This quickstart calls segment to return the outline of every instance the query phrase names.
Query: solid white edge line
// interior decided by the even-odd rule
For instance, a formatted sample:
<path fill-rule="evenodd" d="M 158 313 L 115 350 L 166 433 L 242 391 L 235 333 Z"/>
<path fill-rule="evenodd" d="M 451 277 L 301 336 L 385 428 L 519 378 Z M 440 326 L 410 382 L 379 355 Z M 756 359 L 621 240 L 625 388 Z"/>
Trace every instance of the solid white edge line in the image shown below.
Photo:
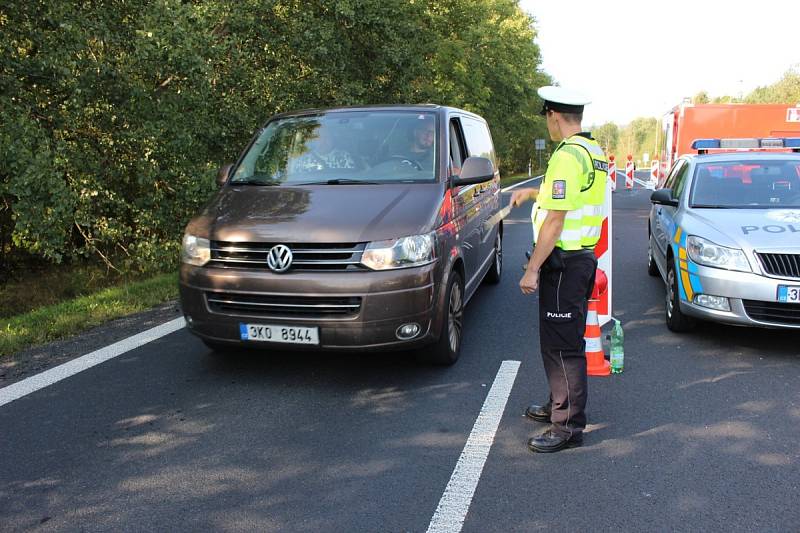
<path fill-rule="evenodd" d="M 542 175 L 534 177 L 533 177 L 527 180 L 520 182 L 508 187 L 501 189 L 501 192 L 504 193 L 513 189 L 519 186 L 535 180 L 540 179 L 544 176 Z"/>
<path fill-rule="evenodd" d="M 428 533 L 457 533 L 461 531 L 475 491 L 510 394 L 521 362 L 507 360 L 502 362 L 494 382 L 487 396 L 427 530 Z"/>
<path fill-rule="evenodd" d="M 77 358 L 63 364 L 0 389 L 0 406 L 2 406 L 78 373 L 181 329 L 185 326 L 184 318 L 180 317 Z"/>

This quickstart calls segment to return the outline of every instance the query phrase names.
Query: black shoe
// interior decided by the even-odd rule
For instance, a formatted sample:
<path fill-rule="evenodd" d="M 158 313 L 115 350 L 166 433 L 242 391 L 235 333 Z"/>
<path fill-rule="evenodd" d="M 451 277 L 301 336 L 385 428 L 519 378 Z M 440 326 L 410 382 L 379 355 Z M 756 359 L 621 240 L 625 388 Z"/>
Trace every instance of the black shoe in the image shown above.
<path fill-rule="evenodd" d="M 575 436 L 570 438 L 553 433 L 551 429 L 536 437 L 529 439 L 528 444 L 529 451 L 540 453 L 550 453 L 559 451 L 566 448 L 580 447 L 583 443 L 583 438 L 581 434 Z"/>
<path fill-rule="evenodd" d="M 526 409 L 525 416 L 535 421 L 540 422 L 547 423 L 551 423 L 551 405 L 549 403 L 543 406 L 535 405 L 531 405 Z"/>

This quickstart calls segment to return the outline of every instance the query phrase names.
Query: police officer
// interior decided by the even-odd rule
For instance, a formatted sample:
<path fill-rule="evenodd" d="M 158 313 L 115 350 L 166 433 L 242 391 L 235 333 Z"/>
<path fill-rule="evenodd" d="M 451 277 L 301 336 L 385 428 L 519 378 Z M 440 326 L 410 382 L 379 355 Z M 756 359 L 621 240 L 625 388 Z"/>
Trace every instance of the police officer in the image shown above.
<path fill-rule="evenodd" d="M 536 199 L 532 216 L 534 228 L 534 249 L 520 283 L 521 291 L 528 296 L 539 290 L 540 347 L 551 396 L 544 405 L 530 405 L 526 411 L 526 416 L 536 421 L 550 423 L 549 429 L 528 441 L 528 448 L 534 452 L 552 452 L 581 445 L 586 424 L 587 379 L 584 334 L 588 302 L 592 292 L 597 264 L 593 249 L 600 237 L 608 164 L 601 148 L 589 133 L 581 131 L 583 107 L 590 102 L 580 94 L 558 87 L 542 87 L 538 92 L 544 103 L 541 114 L 545 116 L 550 137 L 559 143 L 550 160 L 540 189 L 521 189 L 512 194 L 511 205 L 519 205 L 529 199 Z"/>

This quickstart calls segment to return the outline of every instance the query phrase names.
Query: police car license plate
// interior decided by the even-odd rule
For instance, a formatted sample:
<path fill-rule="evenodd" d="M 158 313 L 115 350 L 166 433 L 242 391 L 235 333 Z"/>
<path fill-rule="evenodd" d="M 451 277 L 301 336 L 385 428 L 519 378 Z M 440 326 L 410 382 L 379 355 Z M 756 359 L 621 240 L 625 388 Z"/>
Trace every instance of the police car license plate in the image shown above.
<path fill-rule="evenodd" d="M 782 303 L 800 303 L 800 286 L 794 286 L 778 285 L 778 301 Z"/>
<path fill-rule="evenodd" d="M 318 328 L 314 327 L 301 327 L 281 325 L 248 324 L 240 323 L 240 330 L 241 340 L 246 341 L 255 341 L 318 345 L 319 343 Z"/>

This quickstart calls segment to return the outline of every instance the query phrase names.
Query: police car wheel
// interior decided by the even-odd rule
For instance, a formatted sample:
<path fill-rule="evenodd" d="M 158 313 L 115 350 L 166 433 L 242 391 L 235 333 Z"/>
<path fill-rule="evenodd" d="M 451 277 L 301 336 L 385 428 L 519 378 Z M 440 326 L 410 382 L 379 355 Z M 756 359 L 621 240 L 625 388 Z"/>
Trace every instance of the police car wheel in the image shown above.
<path fill-rule="evenodd" d="M 484 279 L 489 283 L 494 284 L 501 282 L 503 253 L 502 246 L 502 234 L 498 229 L 494 247 L 494 258 L 491 266 Z"/>
<path fill-rule="evenodd" d="M 437 365 L 448 366 L 454 364 L 459 357 L 463 333 L 463 312 L 464 308 L 463 289 L 463 282 L 459 273 L 452 271 L 448 285 L 445 302 L 445 315 L 439 339 L 434 345 L 423 349 L 419 353 L 420 358 L 426 362 Z"/>
<path fill-rule="evenodd" d="M 655 277 L 660 275 L 657 265 L 653 257 L 652 246 L 649 242 L 648 247 L 648 259 L 647 270 L 649 275 Z"/>
<path fill-rule="evenodd" d="M 694 320 L 681 312 L 679 300 L 679 292 L 677 276 L 671 259 L 668 260 L 667 273 L 666 302 L 666 322 L 668 329 L 674 332 L 685 332 L 691 330 L 694 325 Z"/>

